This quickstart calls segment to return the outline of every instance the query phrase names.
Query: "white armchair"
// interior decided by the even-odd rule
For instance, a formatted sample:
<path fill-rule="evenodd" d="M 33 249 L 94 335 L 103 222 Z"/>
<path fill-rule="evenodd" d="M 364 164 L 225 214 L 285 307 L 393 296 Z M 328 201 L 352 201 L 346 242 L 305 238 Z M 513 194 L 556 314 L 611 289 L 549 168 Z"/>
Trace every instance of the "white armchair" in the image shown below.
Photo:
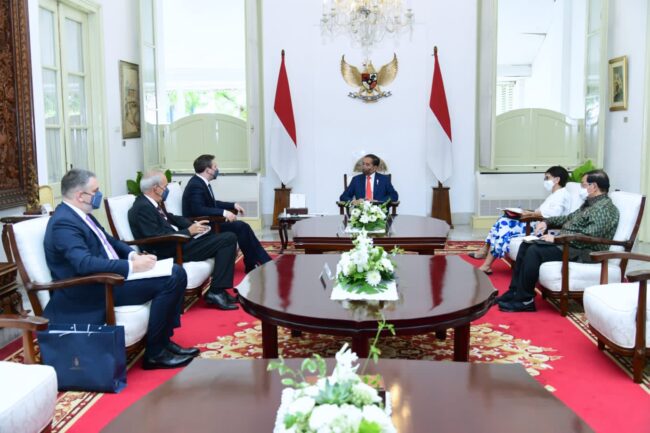
<path fill-rule="evenodd" d="M 599 350 L 604 350 L 606 346 L 613 352 L 626 356 L 633 356 L 633 378 L 636 383 L 641 383 L 646 360 L 650 353 L 650 305 L 647 298 L 647 281 L 650 277 L 650 271 L 646 270 L 632 272 L 627 275 L 628 283 L 619 282 L 606 284 L 609 260 L 635 260 L 650 261 L 650 256 L 623 252 L 599 252 L 591 254 L 594 260 L 602 262 L 601 267 L 603 278 L 602 284 L 587 287 L 584 292 L 583 303 L 590 329 L 597 337 Z"/>
<path fill-rule="evenodd" d="M 199 296 L 208 289 L 214 267 L 214 259 L 209 259 L 202 261 L 183 262 L 182 244 L 189 241 L 189 237 L 181 234 L 165 236 L 159 236 L 145 239 L 135 240 L 128 221 L 128 211 L 132 208 L 136 196 L 130 195 L 125 195 L 107 198 L 104 201 L 110 227 L 114 237 L 136 248 L 141 245 L 152 244 L 162 242 L 168 243 L 173 242 L 177 243 L 176 263 L 180 265 L 185 269 L 188 281 L 186 291 L 186 296 Z"/>
<path fill-rule="evenodd" d="M 127 353 L 139 351 L 144 345 L 144 338 L 148 324 L 150 309 L 150 303 L 114 307 L 112 291 L 113 285 L 123 284 L 124 277 L 120 275 L 107 273 L 71 278 L 63 280 L 53 281 L 47 264 L 43 245 L 46 228 L 50 217 L 44 216 L 9 225 L 8 230 L 8 235 L 15 261 L 29 298 L 34 313 L 39 316 L 43 314 L 43 310 L 49 301 L 51 290 L 57 290 L 81 284 L 97 283 L 105 285 L 106 295 L 106 312 L 107 324 L 124 326 Z"/>
<path fill-rule="evenodd" d="M 605 244 L 610 245 L 609 250 L 613 252 L 620 251 L 630 252 L 634 244 L 640 225 L 645 203 L 645 196 L 638 194 L 619 191 L 609 193 L 612 202 L 618 209 L 620 214 L 619 221 L 613 240 L 602 239 L 579 235 L 563 235 L 555 237 L 555 243 L 563 246 L 563 260 L 543 263 L 540 268 L 538 284 L 544 297 L 559 298 L 561 314 L 566 316 L 569 298 L 580 300 L 586 287 L 597 285 L 601 280 L 601 266 L 597 263 L 580 263 L 568 261 L 569 243 L 574 240 L 596 244 Z M 603 274 L 604 282 L 622 281 L 627 264 L 627 258 L 613 258 L 607 262 L 608 264 Z"/>
<path fill-rule="evenodd" d="M 34 352 L 32 331 L 45 330 L 48 322 L 46 318 L 12 315 L 0 315 L 0 328 L 7 327 L 22 329 L 25 358 L 25 364 L 13 362 L 0 361 L 0 376 L 4 390 L 0 394 L 0 432 L 27 433 L 50 432 L 57 398 L 57 378 L 55 370 L 51 366 L 39 365 L 24 365 L 34 363 L 33 356 Z"/>

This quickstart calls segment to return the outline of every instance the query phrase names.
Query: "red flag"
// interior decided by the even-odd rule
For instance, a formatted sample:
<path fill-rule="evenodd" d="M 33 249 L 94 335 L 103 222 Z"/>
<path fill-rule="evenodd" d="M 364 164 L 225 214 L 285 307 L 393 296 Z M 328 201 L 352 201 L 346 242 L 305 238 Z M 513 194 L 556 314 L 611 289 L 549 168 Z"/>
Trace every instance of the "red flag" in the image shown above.
<path fill-rule="evenodd" d="M 427 140 L 430 144 L 427 147 L 427 161 L 429 166 L 438 180 L 442 183 L 451 176 L 452 170 L 452 150 L 451 143 L 452 139 L 451 124 L 445 90 L 440 66 L 438 61 L 437 46 L 434 50 L 434 68 L 429 106 L 427 117 Z"/>
<path fill-rule="evenodd" d="M 288 77 L 285 65 L 285 53 L 282 49 L 282 57 L 276 91 L 274 107 L 274 115 L 272 120 L 271 141 L 271 165 L 278 175 L 282 183 L 286 184 L 296 176 L 297 172 L 297 145 L 296 130 L 291 96 Z"/>

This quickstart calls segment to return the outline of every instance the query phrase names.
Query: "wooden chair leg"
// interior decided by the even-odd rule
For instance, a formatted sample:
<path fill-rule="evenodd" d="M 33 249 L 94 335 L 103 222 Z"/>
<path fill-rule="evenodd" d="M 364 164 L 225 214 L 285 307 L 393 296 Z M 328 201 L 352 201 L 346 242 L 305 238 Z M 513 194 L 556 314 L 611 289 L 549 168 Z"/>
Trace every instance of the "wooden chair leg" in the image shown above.
<path fill-rule="evenodd" d="M 560 303 L 560 310 L 561 316 L 565 317 L 567 315 L 568 309 L 568 294 L 563 293 L 561 296 Z"/>
<path fill-rule="evenodd" d="M 635 349 L 633 357 L 633 379 L 635 383 L 641 383 L 642 381 L 643 371 L 645 367 L 646 354 L 644 349 Z"/>

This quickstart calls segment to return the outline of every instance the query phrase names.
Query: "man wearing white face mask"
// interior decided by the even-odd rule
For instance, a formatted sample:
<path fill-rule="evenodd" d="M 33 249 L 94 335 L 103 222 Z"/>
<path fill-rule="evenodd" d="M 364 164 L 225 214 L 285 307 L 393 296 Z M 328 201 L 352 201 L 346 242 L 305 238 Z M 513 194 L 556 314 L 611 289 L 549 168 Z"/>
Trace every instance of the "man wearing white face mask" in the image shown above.
<path fill-rule="evenodd" d="M 491 266 L 494 260 L 505 256 L 510 250 L 511 238 L 524 235 L 526 224 L 518 219 L 502 216 L 496 222 L 490 230 L 485 242 L 485 246 L 480 250 L 469 254 L 470 257 L 478 259 L 485 258 L 484 263 L 478 268 L 488 275 L 492 273 Z M 523 211 L 521 216 L 527 217 L 532 216 L 546 218 L 569 214 L 571 202 L 570 196 L 565 187 L 568 177 L 568 172 L 562 166 L 553 166 L 546 171 L 544 177 L 544 187 L 551 193 L 536 211 Z"/>
<path fill-rule="evenodd" d="M 581 194 L 586 195 L 586 200 L 579 209 L 568 215 L 548 218 L 538 224 L 535 229 L 536 234 L 541 235 L 549 228 L 561 228 L 560 234 L 578 234 L 607 239 L 613 239 L 619 220 L 619 212 L 607 194 L 610 186 L 607 174 L 602 170 L 593 170 L 583 176 L 581 185 L 582 189 Z M 497 299 L 501 311 L 512 312 L 535 311 L 535 285 L 538 279 L 540 265 L 545 262 L 562 260 L 562 250 L 560 245 L 553 244 L 555 235 L 546 234 L 540 237 L 540 241 L 529 243 L 524 242 L 519 250 L 513 271 L 512 279 L 508 291 Z M 604 244 L 593 244 L 576 241 L 571 241 L 569 251 L 569 260 L 577 262 L 591 262 L 590 252 L 606 250 L 610 247 Z"/>

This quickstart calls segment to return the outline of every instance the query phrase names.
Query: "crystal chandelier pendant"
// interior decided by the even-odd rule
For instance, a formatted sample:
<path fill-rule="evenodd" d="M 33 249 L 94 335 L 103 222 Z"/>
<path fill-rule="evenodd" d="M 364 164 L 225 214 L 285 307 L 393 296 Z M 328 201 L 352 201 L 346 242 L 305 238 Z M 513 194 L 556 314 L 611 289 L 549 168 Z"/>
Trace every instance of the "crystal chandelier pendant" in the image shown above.
<path fill-rule="evenodd" d="M 411 7 L 405 6 L 403 0 L 323 0 L 323 11 L 321 19 L 321 30 L 323 37 L 333 38 L 340 35 L 346 35 L 350 38 L 353 45 L 361 48 L 367 58 L 374 47 L 381 42 L 386 35 L 395 39 L 407 31 L 412 35 L 414 16 Z"/>

